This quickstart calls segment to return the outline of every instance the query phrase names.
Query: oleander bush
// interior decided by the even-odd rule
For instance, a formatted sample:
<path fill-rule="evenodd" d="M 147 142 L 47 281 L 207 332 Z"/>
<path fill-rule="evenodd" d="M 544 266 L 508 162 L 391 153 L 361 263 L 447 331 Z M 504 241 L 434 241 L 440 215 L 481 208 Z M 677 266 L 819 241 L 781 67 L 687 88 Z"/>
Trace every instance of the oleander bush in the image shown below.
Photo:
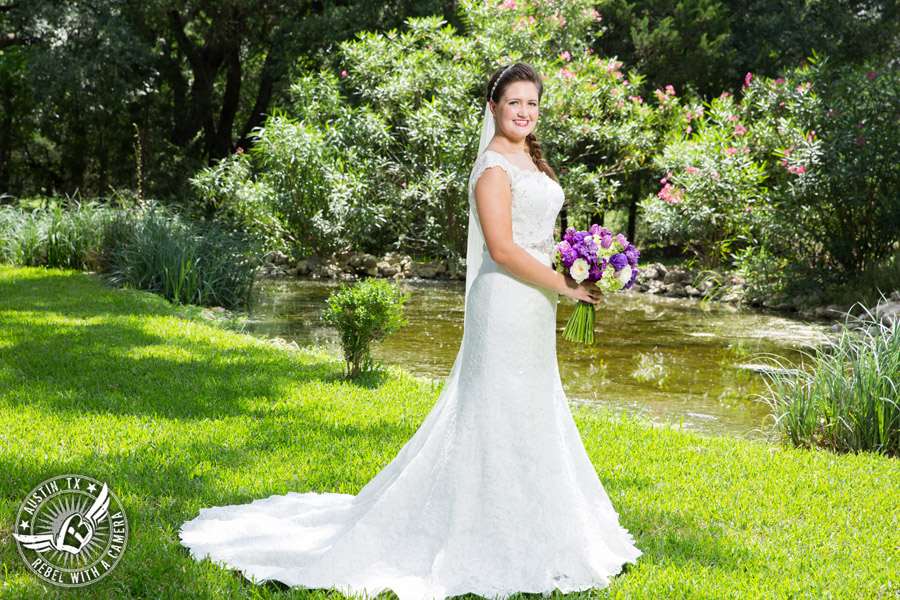
<path fill-rule="evenodd" d="M 653 160 L 661 175 L 661 190 L 642 202 L 643 216 L 651 233 L 692 249 L 704 265 L 714 266 L 723 261 L 742 269 L 752 295 L 796 292 L 799 285 L 825 287 L 857 278 L 862 272 L 884 268 L 896 250 L 900 223 L 900 121 L 900 65 L 877 68 L 873 65 L 835 66 L 825 57 L 813 57 L 805 64 L 777 78 L 756 77 L 748 73 L 740 99 L 726 94 L 700 105 L 688 100 L 681 101 L 683 120 L 668 130 L 666 144 Z"/>
<path fill-rule="evenodd" d="M 267 234 L 272 242 L 294 246 L 301 252 L 323 252 L 347 245 L 366 251 L 395 249 L 441 257 L 460 256 L 465 252 L 468 218 L 467 181 L 477 148 L 484 107 L 484 86 L 489 76 L 498 66 L 521 60 L 532 63 L 544 77 L 544 92 L 538 138 L 567 195 L 567 210 L 577 214 L 598 212 L 621 193 L 619 180 L 628 172 L 645 167 L 659 139 L 660 124 L 669 112 L 652 108 L 640 96 L 641 75 L 624 71 L 621 61 L 595 56 L 590 43 L 602 33 L 599 15 L 589 0 L 493 2 L 462 0 L 458 6 L 465 28 L 459 31 L 438 17 L 408 19 L 406 31 L 361 32 L 354 41 L 343 42 L 324 67 L 301 75 L 292 86 L 293 102 L 289 111 L 272 115 L 260 130 L 254 148 L 202 171 L 194 180 L 200 202 L 239 216 L 243 223 Z"/>

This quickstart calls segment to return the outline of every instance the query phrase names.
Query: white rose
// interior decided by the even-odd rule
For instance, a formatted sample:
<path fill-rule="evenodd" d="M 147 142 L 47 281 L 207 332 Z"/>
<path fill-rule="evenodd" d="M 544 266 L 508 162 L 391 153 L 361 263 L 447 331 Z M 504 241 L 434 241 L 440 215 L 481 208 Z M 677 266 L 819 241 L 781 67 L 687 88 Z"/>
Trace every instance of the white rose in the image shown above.
<path fill-rule="evenodd" d="M 627 263 L 624 268 L 620 270 L 616 278 L 621 284 L 623 287 L 630 281 L 632 274 L 632 268 Z"/>
<path fill-rule="evenodd" d="M 578 284 L 588 277 L 589 273 L 589 266 L 586 260 L 582 258 L 577 258 L 570 268 L 570 275 Z"/>

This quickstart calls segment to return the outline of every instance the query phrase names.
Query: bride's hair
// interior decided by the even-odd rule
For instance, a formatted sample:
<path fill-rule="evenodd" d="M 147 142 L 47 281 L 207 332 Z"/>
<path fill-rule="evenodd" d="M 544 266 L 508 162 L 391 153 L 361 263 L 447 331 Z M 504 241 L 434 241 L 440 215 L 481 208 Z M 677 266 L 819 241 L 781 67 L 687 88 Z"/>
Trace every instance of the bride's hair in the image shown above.
<path fill-rule="evenodd" d="M 503 66 L 494 72 L 487 85 L 486 94 L 487 100 L 497 103 L 502 96 L 506 88 L 512 83 L 519 81 L 527 81 L 533 83 L 537 86 L 539 102 L 543 92 L 543 84 L 542 79 L 534 67 L 526 63 L 519 62 Z M 542 149 L 533 131 L 526 138 L 526 149 L 538 168 L 554 180 L 558 182 L 556 175 L 542 155 Z"/>

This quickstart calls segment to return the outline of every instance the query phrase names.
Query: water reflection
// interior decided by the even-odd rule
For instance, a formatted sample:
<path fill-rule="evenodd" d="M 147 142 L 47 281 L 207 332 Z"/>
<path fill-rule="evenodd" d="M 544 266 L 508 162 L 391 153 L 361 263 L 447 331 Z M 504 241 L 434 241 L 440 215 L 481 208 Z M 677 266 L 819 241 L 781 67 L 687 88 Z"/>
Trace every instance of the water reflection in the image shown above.
<path fill-rule="evenodd" d="M 686 429 L 758 439 L 764 437 L 756 428 L 768 430 L 770 421 L 762 423 L 769 410 L 752 395 L 765 391 L 763 376 L 744 366 L 758 361 L 759 352 L 773 353 L 793 361 L 799 357 L 798 348 L 816 342 L 826 329 L 820 324 L 716 304 L 705 311 L 697 300 L 668 298 L 636 293 L 606 294 L 596 316 L 595 345 L 587 347 L 567 342 L 560 336 L 575 302 L 561 296 L 558 312 L 557 354 L 564 388 L 571 403 L 584 403 L 641 413 L 658 422 L 680 423 Z M 422 376 L 443 379 L 448 375 L 462 338 L 464 282 L 402 281 L 400 286 L 411 294 L 404 311 L 409 323 L 383 343 L 373 346 L 373 356 Z M 340 287 L 337 282 L 317 280 L 269 279 L 257 283 L 257 299 L 249 309 L 248 331 L 331 348 L 337 354 L 340 350 L 336 332 L 322 323 L 320 313 L 330 292 Z"/>

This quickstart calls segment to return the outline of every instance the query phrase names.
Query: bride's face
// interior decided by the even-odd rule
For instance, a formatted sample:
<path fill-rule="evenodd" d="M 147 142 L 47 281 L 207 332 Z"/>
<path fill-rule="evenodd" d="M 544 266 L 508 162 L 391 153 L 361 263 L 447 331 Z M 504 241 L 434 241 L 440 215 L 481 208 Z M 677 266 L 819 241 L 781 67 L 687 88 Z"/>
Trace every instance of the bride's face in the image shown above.
<path fill-rule="evenodd" d="M 506 86 L 500 99 L 492 108 L 494 114 L 496 118 L 497 128 L 507 137 L 514 139 L 523 139 L 534 130 L 538 118 L 539 106 L 538 89 L 536 85 L 529 81 L 517 81 Z"/>

